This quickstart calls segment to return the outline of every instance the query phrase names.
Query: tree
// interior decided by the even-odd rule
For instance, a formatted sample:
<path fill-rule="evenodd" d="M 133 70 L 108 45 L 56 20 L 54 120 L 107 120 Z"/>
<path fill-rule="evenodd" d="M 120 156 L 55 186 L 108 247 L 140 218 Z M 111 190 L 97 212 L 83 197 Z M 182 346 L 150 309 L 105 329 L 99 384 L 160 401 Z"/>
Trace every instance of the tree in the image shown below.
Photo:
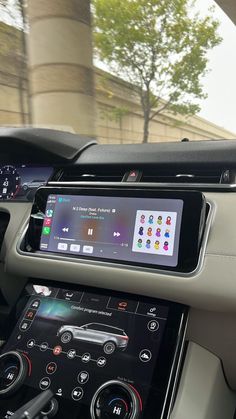
<path fill-rule="evenodd" d="M 149 130 L 149 124 L 157 115 L 167 111 L 184 115 L 193 115 L 200 110 L 197 100 L 205 98 L 201 80 L 208 70 L 207 52 L 220 43 L 221 39 L 217 32 L 219 24 L 214 17 L 211 9 L 206 17 L 201 17 L 198 13 L 193 12 L 196 0 L 145 0 L 93 0 L 94 18 L 94 43 L 98 58 L 107 64 L 110 70 L 117 75 L 132 83 L 139 96 L 144 118 L 143 143 L 148 142 Z"/>

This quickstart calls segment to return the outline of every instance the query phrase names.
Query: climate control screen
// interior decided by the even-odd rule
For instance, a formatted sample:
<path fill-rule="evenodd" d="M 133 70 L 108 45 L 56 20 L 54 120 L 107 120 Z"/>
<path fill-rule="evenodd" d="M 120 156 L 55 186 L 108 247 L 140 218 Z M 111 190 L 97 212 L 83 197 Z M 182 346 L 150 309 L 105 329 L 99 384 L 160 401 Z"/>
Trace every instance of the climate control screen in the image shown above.
<path fill-rule="evenodd" d="M 158 300 L 145 302 L 123 297 L 85 292 L 79 288 L 75 290 L 28 284 L 28 290 L 30 297 L 8 342 L 4 348 L 4 352 L 15 350 L 25 355 L 30 364 L 30 373 L 26 380 L 26 385 L 39 391 L 43 391 L 50 388 L 58 397 L 76 403 L 90 404 L 95 391 L 105 382 L 111 380 L 119 380 L 133 387 L 142 408 L 146 402 L 166 324 L 169 308 Z"/>

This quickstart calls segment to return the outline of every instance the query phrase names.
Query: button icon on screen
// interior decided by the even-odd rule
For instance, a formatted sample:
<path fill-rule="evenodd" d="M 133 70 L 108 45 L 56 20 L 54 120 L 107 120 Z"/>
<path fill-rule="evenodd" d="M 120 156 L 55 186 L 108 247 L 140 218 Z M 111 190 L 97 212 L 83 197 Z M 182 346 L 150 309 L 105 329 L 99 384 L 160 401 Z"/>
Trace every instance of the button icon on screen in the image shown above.
<path fill-rule="evenodd" d="M 92 236 L 93 234 L 93 230 L 94 229 L 90 228 L 88 230 L 88 235 Z"/>
<path fill-rule="evenodd" d="M 86 384 L 88 382 L 89 378 L 89 373 L 87 371 L 83 371 L 78 374 L 78 378 L 77 378 L 79 383 L 82 384 Z"/>
<path fill-rule="evenodd" d="M 65 233 L 68 233 L 69 231 L 69 227 L 65 227 L 63 229 L 62 227 L 62 231 Z"/>
<path fill-rule="evenodd" d="M 62 388 L 58 388 L 57 392 L 56 393 L 57 396 L 62 396 L 63 394 Z"/>
<path fill-rule="evenodd" d="M 85 246 L 87 245 L 83 246 L 83 252 L 86 253 L 92 254 L 93 252 L 93 246 Z"/>
<path fill-rule="evenodd" d="M 80 252 L 80 245 L 75 244 L 71 244 L 70 247 L 70 251 L 75 252 Z"/>
<path fill-rule="evenodd" d="M 47 350 L 49 345 L 48 344 L 47 342 L 42 342 L 44 343 L 41 343 L 40 347 L 40 351 L 44 352 L 45 351 Z"/>
<path fill-rule="evenodd" d="M 34 300 L 31 305 L 30 307 L 35 308 L 33 309 L 38 309 L 40 305 L 40 300 Z"/>
<path fill-rule="evenodd" d="M 36 314 L 36 310 L 29 309 L 25 315 L 25 318 L 29 320 L 33 320 Z"/>
<path fill-rule="evenodd" d="M 48 244 L 46 243 L 41 243 L 40 245 L 40 249 L 43 249 L 41 250 L 46 249 L 48 248 Z"/>
<path fill-rule="evenodd" d="M 149 312 L 152 313 L 156 312 L 157 308 L 156 310 L 156 307 L 153 307 L 149 309 Z"/>
<path fill-rule="evenodd" d="M 20 327 L 19 327 L 22 332 L 24 332 L 28 330 L 29 329 L 31 325 L 31 321 L 27 320 L 23 320 L 20 325 Z"/>
<path fill-rule="evenodd" d="M 97 366 L 100 367 L 104 367 L 105 366 L 107 361 L 106 362 L 106 358 L 102 357 L 100 357 L 97 361 Z"/>
<path fill-rule="evenodd" d="M 52 209 L 48 209 L 46 212 L 46 216 L 48 217 L 52 217 L 53 216 L 53 212 L 54 212 Z"/>
<path fill-rule="evenodd" d="M 46 369 L 47 374 L 54 374 L 56 372 L 57 368 L 57 364 L 53 362 L 51 362 L 47 364 Z"/>
<path fill-rule="evenodd" d="M 118 304 L 118 308 L 122 310 L 123 308 L 123 310 L 127 308 L 128 304 L 127 302 L 123 301 Z"/>
<path fill-rule="evenodd" d="M 139 355 L 139 359 L 143 362 L 145 363 L 150 361 L 152 357 L 152 354 L 150 350 L 146 349 L 145 349 L 141 351 Z"/>
<path fill-rule="evenodd" d="M 43 229 L 43 235 L 49 235 L 51 231 L 51 227 L 44 226 Z"/>
<path fill-rule="evenodd" d="M 70 349 L 67 353 L 67 357 L 70 359 L 74 359 L 76 355 L 76 350 L 72 349 Z"/>
<path fill-rule="evenodd" d="M 108 307 L 111 309 L 115 309 L 115 310 L 132 312 L 132 313 L 136 312 L 137 306 L 137 301 L 125 300 L 120 299 L 116 297 L 111 297 L 111 299 L 109 301 Z"/>
<path fill-rule="evenodd" d="M 68 246 L 67 243 L 58 243 L 58 250 L 65 250 L 63 251 L 67 250 Z"/>
<path fill-rule="evenodd" d="M 91 357 L 92 356 L 88 353 L 86 353 L 82 355 L 82 361 L 86 363 L 88 363 L 90 361 Z"/>
<path fill-rule="evenodd" d="M 148 330 L 152 332 L 154 332 L 158 330 L 159 328 L 159 323 L 155 320 L 153 320 L 149 322 L 148 325 Z"/>
<path fill-rule="evenodd" d="M 55 346 L 53 350 L 53 354 L 56 356 L 60 355 L 62 351 L 62 347 L 58 345 L 59 346 Z"/>
<path fill-rule="evenodd" d="M 114 232 L 113 235 L 115 237 L 120 237 L 121 234 L 118 232 Z"/>
<path fill-rule="evenodd" d="M 29 348 L 33 348 L 35 345 L 35 340 L 33 339 L 29 340 L 27 343 L 27 347 Z"/>
<path fill-rule="evenodd" d="M 43 377 L 45 378 L 41 379 L 41 382 L 40 380 L 39 386 L 41 390 L 45 390 L 49 388 L 51 383 L 50 379 L 47 377 Z"/>
<path fill-rule="evenodd" d="M 71 394 L 72 398 L 74 401 L 78 401 L 82 398 L 84 393 L 82 389 L 83 388 L 77 387 L 74 389 L 73 390 Z"/>

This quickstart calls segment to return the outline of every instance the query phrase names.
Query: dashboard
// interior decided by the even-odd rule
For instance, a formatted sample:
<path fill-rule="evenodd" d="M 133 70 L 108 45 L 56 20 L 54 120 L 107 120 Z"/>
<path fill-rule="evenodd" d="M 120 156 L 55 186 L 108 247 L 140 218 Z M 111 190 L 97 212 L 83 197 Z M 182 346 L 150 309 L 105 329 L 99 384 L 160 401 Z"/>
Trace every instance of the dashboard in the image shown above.
<path fill-rule="evenodd" d="M 236 365 L 235 361 L 236 337 L 234 332 L 236 317 L 235 301 L 236 239 L 234 222 L 236 165 L 235 159 L 236 147 L 235 142 L 229 141 L 110 146 L 99 145 L 76 136 L 63 138 L 54 133 L 50 151 L 57 150 L 49 156 L 49 143 L 42 138 L 52 138 L 50 131 L 40 132 L 42 149 L 38 155 L 34 145 L 37 132 L 21 132 L 16 148 L 22 149 L 21 137 L 29 142 L 31 156 L 37 155 L 37 161 L 9 159 L 3 158 L 13 164 L 2 166 L 0 173 L 0 222 L 2 237 L 0 291 L 0 418 L 20 419 L 26 410 L 33 417 L 63 419 L 69 416 L 73 419 L 186 419 L 233 419 L 236 406 Z M 22 188 L 26 183 L 28 191 L 24 196 Z"/>

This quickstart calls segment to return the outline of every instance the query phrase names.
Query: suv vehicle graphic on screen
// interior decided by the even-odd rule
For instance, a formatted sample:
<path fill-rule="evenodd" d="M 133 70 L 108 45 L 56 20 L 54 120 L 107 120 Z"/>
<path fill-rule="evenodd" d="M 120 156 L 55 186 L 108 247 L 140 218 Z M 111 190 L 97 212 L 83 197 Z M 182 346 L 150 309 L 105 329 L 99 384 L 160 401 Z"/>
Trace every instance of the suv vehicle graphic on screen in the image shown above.
<path fill-rule="evenodd" d="M 60 338 L 61 342 L 65 344 L 70 342 L 73 338 L 82 341 L 92 343 L 103 346 L 103 350 L 106 354 L 110 354 L 114 353 L 116 349 L 122 350 L 124 351 L 127 347 L 129 339 L 127 335 L 124 330 L 111 326 L 105 324 L 97 323 L 90 323 L 82 326 L 64 325 L 59 329 L 57 334 Z"/>

